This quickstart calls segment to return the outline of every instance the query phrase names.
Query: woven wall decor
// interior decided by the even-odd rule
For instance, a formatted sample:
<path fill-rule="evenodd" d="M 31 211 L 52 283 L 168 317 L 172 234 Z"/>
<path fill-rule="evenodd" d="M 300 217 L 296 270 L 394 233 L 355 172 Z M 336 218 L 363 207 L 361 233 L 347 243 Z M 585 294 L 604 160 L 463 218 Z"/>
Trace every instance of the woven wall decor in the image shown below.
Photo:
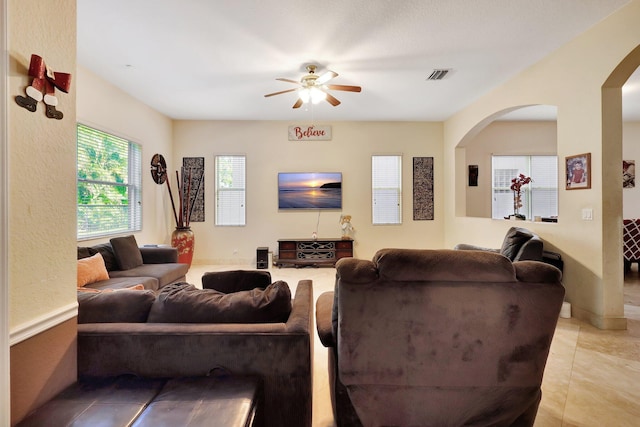
<path fill-rule="evenodd" d="M 433 157 L 413 157 L 413 220 L 434 220 L 434 186 Z"/>

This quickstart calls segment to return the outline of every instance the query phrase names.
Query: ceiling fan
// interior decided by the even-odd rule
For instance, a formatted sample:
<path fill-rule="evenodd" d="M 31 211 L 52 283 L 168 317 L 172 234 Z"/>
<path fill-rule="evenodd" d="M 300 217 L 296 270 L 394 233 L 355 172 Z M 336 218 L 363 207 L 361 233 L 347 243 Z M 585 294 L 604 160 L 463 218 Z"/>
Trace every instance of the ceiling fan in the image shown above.
<path fill-rule="evenodd" d="M 295 84 L 299 86 L 298 88 L 289 89 L 264 95 L 266 97 L 297 91 L 299 98 L 293 106 L 294 109 L 299 107 L 308 102 L 315 104 L 325 100 L 333 106 L 339 105 L 340 101 L 329 93 L 328 90 L 337 90 L 353 92 L 361 92 L 361 86 L 325 84 L 330 80 L 338 76 L 338 74 L 330 70 L 320 75 L 316 75 L 317 65 L 311 64 L 306 67 L 308 72 L 299 82 L 294 80 L 283 78 L 277 78 L 276 80 Z"/>

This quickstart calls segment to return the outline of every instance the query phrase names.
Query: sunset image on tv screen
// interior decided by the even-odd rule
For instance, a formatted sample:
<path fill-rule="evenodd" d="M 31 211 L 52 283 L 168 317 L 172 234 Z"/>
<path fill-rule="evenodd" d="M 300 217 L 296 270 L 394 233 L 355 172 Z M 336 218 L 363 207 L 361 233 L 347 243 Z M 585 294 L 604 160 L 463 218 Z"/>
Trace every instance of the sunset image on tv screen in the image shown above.
<path fill-rule="evenodd" d="M 279 209 L 341 209 L 342 195 L 342 173 L 278 173 L 278 203 Z"/>

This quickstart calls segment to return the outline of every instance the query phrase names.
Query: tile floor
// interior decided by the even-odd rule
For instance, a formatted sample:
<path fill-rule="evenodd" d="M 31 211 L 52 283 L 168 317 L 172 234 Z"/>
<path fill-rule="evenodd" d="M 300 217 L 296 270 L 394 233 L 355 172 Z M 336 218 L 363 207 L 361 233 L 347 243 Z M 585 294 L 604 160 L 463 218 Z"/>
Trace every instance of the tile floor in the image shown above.
<path fill-rule="evenodd" d="M 624 331 L 603 331 L 575 319 L 559 319 L 543 380 L 543 396 L 534 427 L 640 426 L 640 274 L 635 268 L 626 276 L 625 289 L 625 315 L 628 320 L 628 329 Z M 335 427 L 331 408 L 328 385 L 326 350 L 314 333 L 314 372 L 313 427 Z M 305 279 L 313 280 L 315 298 L 323 292 L 332 290 L 334 285 L 335 268 L 270 268 L 273 280 L 284 280 L 289 284 L 293 294 L 298 280 Z M 199 286 L 201 275 L 207 271 L 255 268 L 252 266 L 213 265 L 193 265 L 186 278 L 189 282 Z"/>

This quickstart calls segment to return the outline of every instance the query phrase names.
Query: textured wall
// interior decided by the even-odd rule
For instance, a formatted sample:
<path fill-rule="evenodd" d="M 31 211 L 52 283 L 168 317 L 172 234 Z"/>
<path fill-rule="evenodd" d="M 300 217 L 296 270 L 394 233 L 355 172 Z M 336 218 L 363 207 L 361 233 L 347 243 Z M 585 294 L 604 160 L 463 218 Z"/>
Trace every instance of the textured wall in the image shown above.
<path fill-rule="evenodd" d="M 18 419 L 75 379 L 75 326 L 76 288 L 75 129 L 75 82 L 67 94 L 58 91 L 58 110 L 65 114 L 62 120 L 46 118 L 44 104 L 40 101 L 36 112 L 30 112 L 14 103 L 15 95 L 25 95 L 25 87 L 31 83 L 28 72 L 31 54 L 39 54 L 53 70 L 75 74 L 76 62 L 76 0 L 43 1 L 39 0 L 10 0 L 8 4 L 9 64 L 8 99 L 9 223 L 9 277 L 10 289 L 9 316 L 11 339 L 11 404 L 12 420 Z M 24 350 L 32 357 L 24 357 Z"/>
<path fill-rule="evenodd" d="M 76 209 L 75 200 L 75 83 L 69 93 L 57 92 L 59 103 L 58 109 L 64 113 L 62 121 L 45 117 L 43 102 L 39 103 L 37 112 L 32 113 L 17 105 L 13 99 L 16 95 L 24 95 L 25 87 L 30 84 L 28 70 L 31 54 L 39 54 L 55 70 L 75 74 L 76 62 L 76 6 L 74 0 L 47 2 L 35 0 L 12 0 L 9 5 L 9 48 L 10 60 L 9 93 L 9 113 L 10 215 L 9 219 L 10 273 L 11 288 L 10 325 L 12 329 L 74 302 L 76 277 L 75 250 Z"/>
<path fill-rule="evenodd" d="M 166 185 L 157 185 L 152 179 L 150 172 L 151 157 L 156 153 L 164 154 L 170 172 L 183 163 L 182 159 L 175 158 L 172 154 L 172 123 L 170 119 L 137 100 L 83 67 L 77 67 L 77 120 L 81 123 L 119 136 L 135 142 L 142 146 L 142 197 L 143 230 L 135 235 L 138 244 L 169 244 L 171 233 L 175 227 Z M 82 242 L 87 246 L 106 239 Z"/>

